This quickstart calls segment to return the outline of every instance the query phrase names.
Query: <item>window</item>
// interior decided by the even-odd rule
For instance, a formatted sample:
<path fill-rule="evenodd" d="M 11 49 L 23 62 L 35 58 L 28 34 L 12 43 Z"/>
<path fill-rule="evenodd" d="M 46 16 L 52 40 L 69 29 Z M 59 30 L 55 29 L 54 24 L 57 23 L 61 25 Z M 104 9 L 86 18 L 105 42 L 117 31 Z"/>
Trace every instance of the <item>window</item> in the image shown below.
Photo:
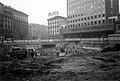
<path fill-rule="evenodd" d="M 81 18 L 81 21 L 83 21 L 83 18 Z"/>
<path fill-rule="evenodd" d="M 94 18 L 97 18 L 97 15 L 95 15 Z"/>
<path fill-rule="evenodd" d="M 98 20 L 99 24 L 101 23 L 100 19 L 99 22 Z"/>
<path fill-rule="evenodd" d="M 74 14 L 73 17 L 74 19 Z"/>
<path fill-rule="evenodd" d="M 89 21 L 88 24 L 89 25 L 90 25 Z"/>
<path fill-rule="evenodd" d="M 74 24 L 74 19 L 73 22 Z"/>
<path fill-rule="evenodd" d="M 83 14 L 80 15 L 83 16 Z"/>
<path fill-rule="evenodd" d="M 77 18 L 76 21 L 77 23 Z"/>
<path fill-rule="evenodd" d="M 74 27 L 75 27 L 74 23 L 73 26 Z"/>
<path fill-rule="evenodd" d="M 93 16 L 91 16 L 91 19 L 93 19 Z"/>
<path fill-rule="evenodd" d="M 70 18 L 69 15 L 68 18 Z"/>
<path fill-rule="evenodd" d="M 76 16 L 77 18 L 77 15 Z"/>
<path fill-rule="evenodd" d="M 102 14 L 102 17 L 105 17 L 105 14 Z"/>
<path fill-rule="evenodd" d="M 76 26 L 77 28 L 77 25 Z"/>
<path fill-rule="evenodd" d="M 102 16 L 99 14 L 98 17 L 99 18 Z"/>
<path fill-rule="evenodd" d="M 90 20 L 90 17 L 88 17 L 88 20 Z"/>
<path fill-rule="evenodd" d="M 97 24 L 97 21 L 95 21 L 95 24 Z"/>
<path fill-rule="evenodd" d="M 81 23 L 81 26 L 83 26 L 83 23 Z"/>
<path fill-rule="evenodd" d="M 101 21 L 104 23 L 105 23 L 105 20 Z"/>

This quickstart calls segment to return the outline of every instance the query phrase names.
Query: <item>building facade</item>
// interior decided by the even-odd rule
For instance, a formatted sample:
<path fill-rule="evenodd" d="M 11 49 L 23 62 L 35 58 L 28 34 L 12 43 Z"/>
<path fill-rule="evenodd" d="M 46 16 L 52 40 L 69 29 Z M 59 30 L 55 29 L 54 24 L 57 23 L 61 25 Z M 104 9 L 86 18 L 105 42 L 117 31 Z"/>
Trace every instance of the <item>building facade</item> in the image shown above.
<path fill-rule="evenodd" d="M 12 38 L 10 39 L 14 38 L 13 33 L 13 17 L 12 8 L 9 6 L 5 6 L 4 4 L 0 3 L 0 36 L 3 36 L 5 38 L 3 39 Z"/>
<path fill-rule="evenodd" d="M 60 32 L 62 25 L 66 25 L 67 23 L 67 18 L 60 16 L 54 16 L 56 17 L 49 18 L 48 21 L 48 38 L 51 39 L 55 39 L 62 38 L 61 32 Z"/>
<path fill-rule="evenodd" d="M 2 38 L 4 36 L 4 32 L 3 21 L 3 16 L 4 10 L 4 6 L 1 2 L 0 4 L 0 37 Z"/>
<path fill-rule="evenodd" d="M 63 33 L 64 37 L 69 38 L 75 38 L 73 37 L 77 38 L 82 37 L 82 38 L 101 37 L 105 37 L 109 34 L 114 33 L 114 23 L 112 22 L 109 23 L 109 18 L 115 16 L 119 13 L 119 0 L 67 0 L 67 28 L 64 28 L 62 31 L 62 35 Z"/>
<path fill-rule="evenodd" d="M 30 40 L 35 39 L 48 39 L 48 30 L 47 26 L 33 23 L 30 23 L 29 26 L 29 39 L 32 39 Z"/>
<path fill-rule="evenodd" d="M 28 23 L 28 15 L 27 14 L 22 12 L 15 9 L 13 9 L 13 14 L 14 22 L 13 26 L 14 24 L 14 39 L 17 40 L 23 40 L 28 39 L 28 26 L 29 28 Z"/>
<path fill-rule="evenodd" d="M 5 39 L 8 38 L 14 38 L 13 33 L 14 29 L 13 28 L 13 15 L 12 11 L 13 9 L 9 6 L 4 6 L 4 11 L 3 20 L 4 34 Z"/>
<path fill-rule="evenodd" d="M 16 40 L 23 39 L 27 39 L 28 35 L 28 15 L 22 12 L 12 8 L 12 7 L 4 5 L 5 4 L 0 3 L 0 37 L 4 37 L 4 40 L 11 39 Z"/>

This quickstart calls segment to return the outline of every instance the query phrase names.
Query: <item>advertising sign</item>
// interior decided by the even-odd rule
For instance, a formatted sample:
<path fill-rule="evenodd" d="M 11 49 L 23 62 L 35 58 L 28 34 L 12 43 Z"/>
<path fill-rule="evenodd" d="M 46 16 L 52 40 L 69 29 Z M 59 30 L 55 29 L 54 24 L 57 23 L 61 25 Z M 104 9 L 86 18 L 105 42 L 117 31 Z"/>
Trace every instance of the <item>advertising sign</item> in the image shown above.
<path fill-rule="evenodd" d="M 48 13 L 48 17 L 55 16 L 59 14 L 59 12 L 57 11 L 52 12 Z"/>

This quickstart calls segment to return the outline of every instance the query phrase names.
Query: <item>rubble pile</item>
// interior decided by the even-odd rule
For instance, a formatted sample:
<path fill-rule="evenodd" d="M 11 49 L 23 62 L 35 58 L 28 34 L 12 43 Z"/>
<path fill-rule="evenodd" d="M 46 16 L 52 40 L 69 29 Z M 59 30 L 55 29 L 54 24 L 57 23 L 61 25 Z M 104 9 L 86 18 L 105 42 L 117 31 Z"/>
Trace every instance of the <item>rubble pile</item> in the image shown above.
<path fill-rule="evenodd" d="M 72 50 L 69 49 L 69 51 L 73 54 L 69 56 L 55 57 L 57 56 L 49 56 L 48 52 L 52 52 L 57 50 L 55 48 L 45 49 L 41 51 L 47 52 L 47 54 L 48 56 L 41 56 L 34 58 L 30 58 L 22 60 L 18 60 L 16 59 L 8 61 L 1 61 L 0 64 L 0 81 L 87 81 L 116 81 L 120 80 L 120 53 L 119 51 L 115 51 L 101 52 L 97 53 L 94 49 L 90 49 L 82 48 L 76 46 L 71 48 Z M 74 51 L 76 50 L 80 51 L 78 52 Z M 72 44 L 73 46 L 75 45 L 73 44 Z M 67 48 L 66 46 L 65 50 Z M 69 47 L 70 49 L 70 46 Z"/>
<path fill-rule="evenodd" d="M 1 65 L 0 68 L 0 77 L 1 75 L 0 79 L 1 79 L 0 81 L 15 81 L 13 80 L 17 81 L 15 80 L 19 81 L 21 79 L 27 79 L 27 77 L 29 77 L 31 75 L 39 74 L 41 75 L 49 73 L 49 69 L 56 68 L 60 68 L 60 66 L 52 64 L 54 63 L 58 63 L 57 62 L 61 63 L 63 59 L 59 59 L 53 60 L 51 57 L 51 59 L 49 58 L 45 59 L 47 58 L 43 58 L 37 59 L 39 58 L 32 58 L 34 59 L 24 60 L 15 60 L 7 62 L 2 62 L 0 65 Z"/>
<path fill-rule="evenodd" d="M 85 80 L 90 81 L 116 81 L 120 80 L 120 58 L 119 53 L 109 53 L 111 54 L 105 53 L 101 53 L 100 55 L 92 56 L 87 56 L 84 58 L 79 57 L 81 56 L 73 56 L 68 58 L 68 57 L 57 60 L 51 63 L 57 64 L 61 66 L 60 68 L 54 68 L 48 70 L 51 71 L 47 74 L 42 76 L 40 75 L 36 75 L 30 78 L 29 80 L 36 81 L 87 81 Z"/>

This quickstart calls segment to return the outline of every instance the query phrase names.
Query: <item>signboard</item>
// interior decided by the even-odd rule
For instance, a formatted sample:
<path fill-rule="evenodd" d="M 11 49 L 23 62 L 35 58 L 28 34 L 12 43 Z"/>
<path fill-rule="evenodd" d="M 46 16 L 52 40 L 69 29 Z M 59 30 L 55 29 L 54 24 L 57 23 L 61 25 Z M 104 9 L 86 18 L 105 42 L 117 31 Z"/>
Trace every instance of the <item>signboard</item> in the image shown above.
<path fill-rule="evenodd" d="M 58 15 L 60 13 L 57 11 L 52 12 L 48 13 L 48 17 Z"/>

